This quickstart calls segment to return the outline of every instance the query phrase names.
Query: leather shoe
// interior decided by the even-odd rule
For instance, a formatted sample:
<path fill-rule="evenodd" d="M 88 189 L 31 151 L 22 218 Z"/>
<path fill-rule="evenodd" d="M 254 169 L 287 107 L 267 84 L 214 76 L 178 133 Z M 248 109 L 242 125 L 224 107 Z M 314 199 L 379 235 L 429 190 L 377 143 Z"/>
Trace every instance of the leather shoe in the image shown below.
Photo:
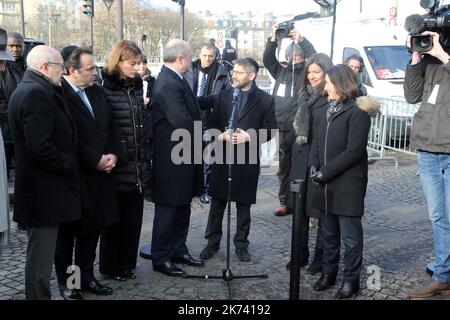
<path fill-rule="evenodd" d="M 407 292 L 407 296 L 414 298 L 422 298 L 431 297 L 439 294 L 444 295 L 450 295 L 450 281 L 445 282 L 441 282 L 435 281 L 433 280 L 429 285 L 423 288 L 414 290 Z"/>
<path fill-rule="evenodd" d="M 215 247 L 207 245 L 203 250 L 202 250 L 199 256 L 201 260 L 207 260 L 214 256 L 215 252 L 219 250 L 219 247 Z"/>
<path fill-rule="evenodd" d="M 284 216 L 292 213 L 292 211 L 285 205 L 281 205 L 281 206 L 277 208 L 274 212 L 274 215 L 277 216 Z"/>
<path fill-rule="evenodd" d="M 326 289 L 335 284 L 336 279 L 336 275 L 322 274 L 318 281 L 313 285 L 313 290 L 317 291 L 321 291 Z"/>
<path fill-rule="evenodd" d="M 96 295 L 110 295 L 113 293 L 113 289 L 107 286 L 105 286 L 101 284 L 96 280 L 94 280 L 82 288 L 84 290 L 82 291 L 87 291 L 92 293 Z"/>
<path fill-rule="evenodd" d="M 322 271 L 322 258 L 317 258 L 317 256 L 315 256 L 312 262 L 307 269 L 307 273 L 312 275 L 323 272 Z"/>
<path fill-rule="evenodd" d="M 122 274 L 109 274 L 111 275 L 106 275 L 106 278 L 112 279 L 114 280 L 123 282 L 127 280 L 126 279 Z"/>
<path fill-rule="evenodd" d="M 61 293 L 61 294 L 65 301 L 66 300 L 84 300 L 79 290 L 73 289 L 69 289 L 65 288 Z"/>
<path fill-rule="evenodd" d="M 203 267 L 204 265 L 204 261 L 202 260 L 197 259 L 193 258 L 190 254 L 183 254 L 185 255 L 172 257 L 171 261 L 174 263 L 180 263 L 191 266 L 196 267 Z"/>
<path fill-rule="evenodd" d="M 136 279 L 136 274 L 131 270 L 127 270 L 125 271 L 124 271 L 122 275 L 124 277 L 122 278 L 129 279 Z"/>
<path fill-rule="evenodd" d="M 251 260 L 250 254 L 246 248 L 236 248 L 236 253 L 237 255 L 239 260 L 243 262 L 250 262 Z"/>
<path fill-rule="evenodd" d="M 359 291 L 359 281 L 355 283 L 345 282 L 344 282 L 336 293 L 335 296 L 336 299 L 345 299 L 349 298 L 353 296 L 353 294 L 357 294 Z"/>
<path fill-rule="evenodd" d="M 201 195 L 200 198 L 200 202 L 204 204 L 209 204 L 211 200 L 211 197 L 206 193 L 205 193 Z"/>
<path fill-rule="evenodd" d="M 186 273 L 185 272 L 185 271 L 180 268 L 179 269 L 176 265 L 169 261 L 168 261 L 161 265 L 158 265 L 154 264 L 153 266 L 153 270 L 164 274 L 168 276 L 179 277 L 184 277 Z"/>

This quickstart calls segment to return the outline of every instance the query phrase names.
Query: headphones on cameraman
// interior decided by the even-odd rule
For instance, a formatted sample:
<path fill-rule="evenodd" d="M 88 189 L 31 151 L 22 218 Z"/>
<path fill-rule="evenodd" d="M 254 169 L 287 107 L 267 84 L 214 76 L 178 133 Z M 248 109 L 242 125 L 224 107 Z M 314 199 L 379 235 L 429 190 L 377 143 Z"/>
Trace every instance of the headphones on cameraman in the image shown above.
<path fill-rule="evenodd" d="M 352 55 L 348 57 L 345 61 L 345 65 L 349 65 L 347 64 L 352 60 L 356 60 L 360 62 L 360 68 L 358 72 L 358 74 L 362 73 L 363 72 L 365 67 L 363 58 L 358 54 L 352 54 Z"/>

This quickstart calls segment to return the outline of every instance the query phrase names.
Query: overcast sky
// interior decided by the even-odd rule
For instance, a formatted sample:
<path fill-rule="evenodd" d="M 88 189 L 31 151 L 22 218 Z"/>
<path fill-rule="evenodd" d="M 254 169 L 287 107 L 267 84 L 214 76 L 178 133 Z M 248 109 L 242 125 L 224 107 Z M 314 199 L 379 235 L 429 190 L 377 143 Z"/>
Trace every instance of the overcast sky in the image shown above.
<path fill-rule="evenodd" d="M 263 13 L 273 11 L 275 15 L 282 14 L 292 14 L 292 16 L 309 11 L 319 11 L 319 6 L 312 0 L 186 0 L 186 7 L 192 12 L 203 11 L 207 9 L 214 13 L 222 13 L 227 10 L 231 10 L 234 14 L 247 11 L 258 11 Z M 341 0 L 338 4 L 338 12 L 351 15 L 359 12 L 361 2 L 363 10 L 370 14 L 389 15 L 389 10 L 396 1 L 392 0 Z M 398 15 L 402 20 L 408 15 L 412 13 L 424 13 L 419 6 L 420 0 L 397 0 L 398 6 Z M 177 3 L 170 0 L 150 0 L 153 5 L 168 7 L 174 10 L 180 8 Z"/>

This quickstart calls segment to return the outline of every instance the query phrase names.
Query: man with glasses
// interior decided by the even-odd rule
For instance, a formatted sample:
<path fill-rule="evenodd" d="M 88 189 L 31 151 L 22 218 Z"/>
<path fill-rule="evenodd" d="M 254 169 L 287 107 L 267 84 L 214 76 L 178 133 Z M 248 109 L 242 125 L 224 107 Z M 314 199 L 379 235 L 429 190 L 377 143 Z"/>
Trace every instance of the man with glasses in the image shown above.
<path fill-rule="evenodd" d="M 250 206 L 256 202 L 257 186 L 260 168 L 259 157 L 260 145 L 271 139 L 271 130 L 276 128 L 276 122 L 274 110 L 274 100 L 272 96 L 257 88 L 255 81 L 259 68 L 257 62 L 251 58 L 241 58 L 234 61 L 234 67 L 232 72 L 233 88 L 221 91 L 219 95 L 203 98 L 201 105 L 213 107 L 211 117 L 208 123 L 208 128 L 218 130 L 222 133 L 216 137 L 215 161 L 212 166 L 210 193 L 212 197 L 205 237 L 209 242 L 200 255 L 200 259 L 210 259 L 219 248 L 222 235 L 222 221 L 228 198 L 228 147 L 233 146 L 235 159 L 233 159 L 232 168 L 231 201 L 236 202 L 237 214 L 237 224 L 234 242 L 238 259 L 244 262 L 248 262 L 252 259 L 247 249 L 249 244 L 248 237 L 250 229 Z M 233 100 L 236 105 L 233 119 L 235 131 L 230 136 L 227 130 L 233 107 Z M 221 156 L 219 150 L 224 150 Z M 222 143 L 222 149 L 218 144 Z"/>
<path fill-rule="evenodd" d="M 69 112 L 62 99 L 61 81 L 63 60 L 57 49 L 41 45 L 33 48 L 27 57 L 27 68 L 22 81 L 12 95 L 9 104 L 9 121 L 16 154 L 16 164 L 14 213 L 13 220 L 27 228 L 28 242 L 25 269 L 25 291 L 26 299 L 36 300 L 51 299 L 50 281 L 59 227 L 60 224 L 81 219 L 81 203 L 80 172 L 78 157 L 78 139 L 75 125 Z"/>

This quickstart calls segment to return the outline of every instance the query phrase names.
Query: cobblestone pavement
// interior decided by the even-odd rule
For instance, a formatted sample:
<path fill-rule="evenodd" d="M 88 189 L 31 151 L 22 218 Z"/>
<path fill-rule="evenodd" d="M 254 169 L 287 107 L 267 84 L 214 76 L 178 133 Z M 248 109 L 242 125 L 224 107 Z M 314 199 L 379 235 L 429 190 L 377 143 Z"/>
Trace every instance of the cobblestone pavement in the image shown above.
<path fill-rule="evenodd" d="M 368 190 L 366 200 L 366 211 L 363 219 L 364 235 L 364 258 L 360 293 L 355 299 L 361 300 L 408 299 L 406 293 L 409 289 L 426 284 L 431 279 L 425 272 L 425 264 L 433 260 L 433 244 L 431 226 L 427 216 L 425 201 L 420 184 L 414 157 L 395 154 L 399 157 L 399 168 L 395 169 L 391 163 L 381 161 L 370 166 Z M 284 268 L 290 257 L 292 216 L 276 217 L 272 213 L 277 204 L 277 179 L 275 175 L 276 167 L 262 169 L 257 204 L 252 207 L 252 220 L 249 250 L 253 260 L 248 263 L 239 262 L 234 253 L 234 245 L 231 246 L 230 268 L 234 275 L 268 274 L 268 279 L 232 279 L 231 284 L 234 299 L 277 300 L 287 299 L 289 294 L 289 273 Z M 227 283 L 221 279 L 184 279 L 168 277 L 152 271 L 151 261 L 139 257 L 136 271 L 138 279 L 121 282 L 105 279 L 99 274 L 98 279 L 114 289 L 114 294 L 105 298 L 85 293 L 85 299 L 121 299 L 188 300 L 227 299 Z M 25 232 L 17 230 L 14 224 L 9 245 L 0 249 L 0 299 L 24 299 L 24 265 L 27 240 Z M 195 200 L 192 206 L 192 214 L 188 242 L 191 254 L 197 257 L 207 241 L 203 238 L 209 207 Z M 226 242 L 222 241 L 220 251 L 201 268 L 182 266 L 189 274 L 204 275 L 221 275 L 226 263 Z M 311 289 L 318 276 L 310 276 L 302 268 L 300 283 L 300 296 L 304 300 L 332 299 L 336 288 L 317 293 Z M 150 243 L 153 214 L 153 204 L 146 202 L 141 240 L 141 244 Z M 375 282 L 371 281 L 375 275 L 373 267 L 379 268 L 380 288 L 370 288 Z M 310 236 L 311 253 L 317 230 L 313 226 Z M 52 282 L 54 298 L 60 299 L 54 276 Z M 232 220 L 232 237 L 235 229 L 234 206 Z M 342 274 L 338 278 L 339 285 Z"/>

